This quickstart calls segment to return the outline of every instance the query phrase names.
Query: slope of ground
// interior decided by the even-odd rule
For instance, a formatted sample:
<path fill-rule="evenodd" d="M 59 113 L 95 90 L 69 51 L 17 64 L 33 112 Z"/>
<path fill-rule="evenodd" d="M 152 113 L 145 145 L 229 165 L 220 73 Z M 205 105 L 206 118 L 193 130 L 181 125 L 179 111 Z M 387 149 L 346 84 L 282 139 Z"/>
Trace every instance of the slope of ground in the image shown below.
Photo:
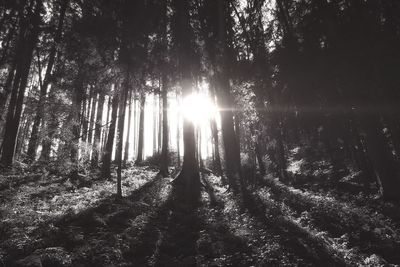
<path fill-rule="evenodd" d="M 35 180 L 13 174 L 20 181 L 1 188 L 0 251 L 0 266 L 209 266 L 355 266 L 375 266 L 399 263 L 399 228 L 395 221 L 371 208 L 321 193 L 299 190 L 281 183 L 271 177 L 264 177 L 262 185 L 246 187 L 243 192 L 243 199 L 239 199 L 222 184 L 220 178 L 212 175 L 203 176 L 201 200 L 194 207 L 181 202 L 171 184 L 172 178 L 160 178 L 153 169 L 145 167 L 131 167 L 124 172 L 123 180 L 124 198 L 120 202 L 114 199 L 115 181 L 93 181 L 89 187 L 74 185 L 55 176 L 46 176 L 36 173 Z"/>

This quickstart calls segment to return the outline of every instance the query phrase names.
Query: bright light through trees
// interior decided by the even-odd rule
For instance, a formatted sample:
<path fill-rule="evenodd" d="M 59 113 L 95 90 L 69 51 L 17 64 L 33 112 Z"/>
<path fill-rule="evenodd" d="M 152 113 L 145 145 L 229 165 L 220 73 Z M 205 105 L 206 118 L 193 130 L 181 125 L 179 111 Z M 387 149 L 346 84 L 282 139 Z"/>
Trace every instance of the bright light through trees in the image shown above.
<path fill-rule="evenodd" d="M 207 95 L 203 93 L 193 93 L 183 99 L 182 103 L 179 107 L 179 111 L 182 115 L 182 116 L 191 121 L 197 126 L 201 127 L 204 125 L 208 125 L 209 120 L 217 117 L 218 113 L 218 109 Z"/>

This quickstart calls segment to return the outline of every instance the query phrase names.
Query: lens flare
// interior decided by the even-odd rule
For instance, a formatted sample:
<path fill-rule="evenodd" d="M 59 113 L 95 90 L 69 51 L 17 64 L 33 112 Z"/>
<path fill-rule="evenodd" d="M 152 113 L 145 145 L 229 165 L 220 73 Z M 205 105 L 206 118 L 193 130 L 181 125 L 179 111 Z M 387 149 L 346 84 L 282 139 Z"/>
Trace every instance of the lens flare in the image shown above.
<path fill-rule="evenodd" d="M 184 98 L 180 107 L 180 111 L 183 116 L 197 125 L 208 123 L 209 120 L 216 117 L 218 112 L 218 109 L 207 95 L 199 93 L 194 93 L 189 95 Z"/>

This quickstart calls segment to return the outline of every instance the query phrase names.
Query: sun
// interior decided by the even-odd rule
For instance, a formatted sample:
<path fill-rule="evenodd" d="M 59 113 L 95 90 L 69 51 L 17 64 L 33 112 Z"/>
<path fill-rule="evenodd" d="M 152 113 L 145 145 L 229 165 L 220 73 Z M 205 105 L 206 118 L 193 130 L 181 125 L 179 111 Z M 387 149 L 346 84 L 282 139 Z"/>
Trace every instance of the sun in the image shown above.
<path fill-rule="evenodd" d="M 208 123 L 210 119 L 216 118 L 218 114 L 218 109 L 216 106 L 206 94 L 200 93 L 192 93 L 184 98 L 181 105 L 179 109 L 182 115 L 187 119 L 191 121 L 196 125 L 200 125 Z"/>

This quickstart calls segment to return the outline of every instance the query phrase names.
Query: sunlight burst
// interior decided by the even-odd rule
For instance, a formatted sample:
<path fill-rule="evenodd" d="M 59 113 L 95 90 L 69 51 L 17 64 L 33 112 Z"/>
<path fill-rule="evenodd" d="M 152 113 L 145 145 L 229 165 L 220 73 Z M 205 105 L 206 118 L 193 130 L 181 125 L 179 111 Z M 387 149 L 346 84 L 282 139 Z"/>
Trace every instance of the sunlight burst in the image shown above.
<path fill-rule="evenodd" d="M 199 125 L 207 123 L 211 119 L 217 117 L 218 113 L 218 109 L 215 105 L 207 95 L 202 93 L 192 93 L 184 98 L 181 105 L 179 109 L 183 116 L 187 119 L 193 122 L 194 124 Z"/>

